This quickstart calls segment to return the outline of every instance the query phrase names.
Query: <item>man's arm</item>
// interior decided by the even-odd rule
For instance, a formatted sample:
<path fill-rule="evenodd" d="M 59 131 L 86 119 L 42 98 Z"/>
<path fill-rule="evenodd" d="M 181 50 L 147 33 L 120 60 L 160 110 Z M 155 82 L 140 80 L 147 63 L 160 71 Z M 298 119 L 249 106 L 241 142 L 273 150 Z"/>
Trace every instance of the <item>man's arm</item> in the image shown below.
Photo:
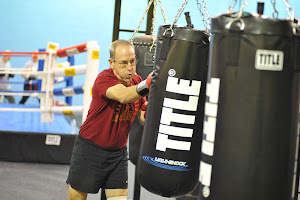
<path fill-rule="evenodd" d="M 122 84 L 117 84 L 107 89 L 106 94 L 106 96 L 110 99 L 115 100 L 123 104 L 130 103 L 135 101 L 143 97 L 136 92 L 137 85 L 126 87 Z"/>
<path fill-rule="evenodd" d="M 111 87 L 107 89 L 106 94 L 106 96 L 110 99 L 115 100 L 123 104 L 130 103 L 131 103 L 139 99 L 143 96 L 147 95 L 149 91 L 149 87 L 151 83 L 151 80 L 152 72 L 148 75 L 147 79 L 141 82 L 137 85 L 127 87 L 122 84 L 118 84 Z"/>

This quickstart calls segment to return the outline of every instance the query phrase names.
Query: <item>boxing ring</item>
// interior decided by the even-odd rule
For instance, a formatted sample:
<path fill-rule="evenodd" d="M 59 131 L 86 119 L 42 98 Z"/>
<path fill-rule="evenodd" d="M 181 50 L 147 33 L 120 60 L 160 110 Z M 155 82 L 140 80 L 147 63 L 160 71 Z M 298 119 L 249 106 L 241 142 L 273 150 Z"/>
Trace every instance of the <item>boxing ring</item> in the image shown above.
<path fill-rule="evenodd" d="M 0 160 L 6 161 L 29 162 L 56 163 L 68 164 L 70 159 L 73 146 L 79 127 L 85 119 L 87 114 L 92 97 L 92 87 L 99 70 L 99 46 L 96 41 L 92 41 L 83 44 L 59 49 L 59 44 L 49 42 L 46 50 L 37 52 L 0 52 L 0 56 L 6 55 L 15 56 L 31 56 L 33 53 L 38 54 L 38 72 L 27 72 L 20 68 L 12 68 L 8 71 L 4 71 L 0 69 L 0 74 L 8 73 L 11 74 L 33 74 L 38 75 L 38 80 L 33 80 L 29 83 L 37 86 L 37 90 L 15 91 L 7 91 L 1 90 L 0 95 L 25 96 L 30 96 L 38 98 L 40 105 L 8 104 L 4 103 L 0 104 Z M 81 74 L 85 75 L 84 85 L 73 86 L 72 80 L 68 86 L 59 88 L 54 88 L 54 84 Z M 83 106 L 73 106 L 66 99 L 79 94 L 83 94 Z M 83 65 L 74 65 L 74 56 L 81 53 L 87 53 L 87 62 Z M 61 102 L 54 99 L 59 96 L 65 97 L 67 102 Z M 68 62 L 57 63 L 57 58 L 64 58 L 68 58 Z"/>

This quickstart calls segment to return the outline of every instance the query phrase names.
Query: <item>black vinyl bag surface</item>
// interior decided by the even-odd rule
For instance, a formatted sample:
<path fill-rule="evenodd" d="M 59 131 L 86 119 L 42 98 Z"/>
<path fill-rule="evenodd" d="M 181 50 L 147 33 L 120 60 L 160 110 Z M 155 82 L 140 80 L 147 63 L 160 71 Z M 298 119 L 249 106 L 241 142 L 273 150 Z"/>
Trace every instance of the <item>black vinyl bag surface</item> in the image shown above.
<path fill-rule="evenodd" d="M 234 13 L 218 15 L 212 18 L 212 34 L 210 46 L 209 66 L 207 90 L 207 100 L 205 104 L 205 116 L 201 154 L 200 173 L 200 199 L 215 200 L 293 200 L 294 181 L 296 177 L 294 173 L 296 153 L 298 149 L 296 145 L 298 141 L 297 134 L 297 120 L 299 109 L 299 75 L 295 70 L 293 53 L 294 49 L 294 38 L 291 27 L 288 21 L 284 20 L 265 18 L 245 12 L 239 20 Z"/>
<path fill-rule="evenodd" d="M 135 50 L 136 56 L 138 60 L 138 62 L 136 66 L 136 73 L 141 76 L 144 81 L 153 70 L 154 63 L 155 49 L 155 44 L 153 47 L 153 39 L 156 40 L 156 37 L 152 35 L 143 35 L 141 36 L 137 36 L 133 39 L 133 43 Z M 139 155 L 143 132 L 143 127 L 139 121 L 137 115 L 135 119 L 133 122 L 129 135 L 129 158 L 131 162 L 135 165 L 137 164 L 138 157 Z"/>
<path fill-rule="evenodd" d="M 184 195 L 192 191 L 198 184 L 199 167 L 201 142 L 202 138 L 203 112 L 205 99 L 205 92 L 207 76 L 208 49 L 209 45 L 208 36 L 202 31 L 186 27 L 175 25 L 171 31 L 170 25 L 164 25 L 159 28 L 155 57 L 155 63 L 150 90 L 149 97 L 140 155 L 138 162 L 137 169 L 138 181 L 144 188 L 153 193 L 167 197 Z"/>

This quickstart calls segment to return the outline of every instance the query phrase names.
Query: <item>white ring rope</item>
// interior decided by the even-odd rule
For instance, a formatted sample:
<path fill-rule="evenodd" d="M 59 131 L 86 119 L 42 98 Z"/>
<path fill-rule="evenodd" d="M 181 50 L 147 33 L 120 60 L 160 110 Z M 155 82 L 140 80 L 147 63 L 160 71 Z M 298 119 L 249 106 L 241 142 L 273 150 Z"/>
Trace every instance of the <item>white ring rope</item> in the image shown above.
<path fill-rule="evenodd" d="M 99 68 L 99 56 L 100 48 L 96 41 L 91 41 L 83 44 L 58 50 L 58 43 L 48 43 L 47 50 L 43 58 L 39 56 L 38 60 L 44 60 L 44 71 L 39 71 L 35 72 L 29 71 L 31 69 L 19 68 L 12 68 L 9 70 L 0 68 L 0 74 L 30 74 L 39 75 L 42 79 L 42 91 L 22 91 L 18 92 L 14 91 L 0 91 L 0 95 L 17 95 L 38 97 L 41 99 L 40 104 L 40 108 L 0 108 L 0 111 L 32 112 L 41 112 L 41 118 L 42 122 L 48 122 L 52 121 L 52 113 L 58 114 L 82 116 L 82 121 L 85 120 L 92 96 L 91 90 L 94 82 L 98 74 Z M 64 95 L 70 96 L 70 95 L 84 92 L 83 106 L 53 106 L 54 84 L 55 81 L 54 77 L 62 78 L 66 76 L 72 76 L 80 74 L 85 74 L 86 76 L 84 85 L 79 89 L 74 87 L 72 92 L 70 88 L 63 90 Z M 70 66 L 69 62 L 60 63 L 56 65 L 56 57 L 63 57 L 77 54 L 78 53 L 87 52 L 87 65 L 80 65 Z M 77 49 L 76 53 L 69 52 L 76 47 Z"/>
<path fill-rule="evenodd" d="M 82 115 L 83 106 L 55 106 L 57 107 L 53 107 L 52 110 L 53 113 L 58 114 L 71 115 L 78 116 Z M 49 112 L 48 109 L 34 108 L 0 108 L 0 111 L 9 111 L 24 112 Z"/>
<path fill-rule="evenodd" d="M 45 94 L 45 92 L 41 92 L 33 91 L 35 92 L 26 91 L 22 91 L 18 92 L 14 91 L 10 91 L 4 90 L 5 91 L 0 91 L 0 95 L 11 96 L 25 96 L 40 97 Z"/>
<path fill-rule="evenodd" d="M 59 114 L 81 116 L 85 120 L 87 112 L 91 99 L 91 90 L 93 83 L 96 78 L 98 74 L 99 66 L 99 54 L 100 48 L 96 41 L 92 41 L 85 44 L 78 45 L 80 48 L 77 53 L 87 52 L 88 54 L 87 65 L 80 65 L 70 66 L 70 62 L 66 62 L 56 65 L 56 56 L 63 57 L 64 52 L 65 50 L 69 55 L 68 48 L 62 49 L 64 51 L 59 51 L 61 55 L 56 54 L 58 43 L 48 43 L 47 51 L 49 51 L 42 60 L 45 60 L 44 65 L 44 71 L 39 71 L 33 72 L 28 70 L 32 69 L 18 68 L 10 68 L 10 70 L 0 68 L 0 74 L 29 74 L 40 75 L 42 78 L 42 91 L 22 91 L 18 92 L 14 91 L 0 91 L 0 95 L 14 96 L 15 95 L 30 96 L 37 97 L 41 98 L 40 104 L 40 108 L 0 108 L 0 111 L 32 112 L 41 112 L 42 122 L 48 122 L 52 121 L 52 113 Z M 84 91 L 84 97 L 83 106 L 53 106 L 53 102 L 54 88 L 54 77 L 59 77 L 79 75 L 80 74 L 86 74 L 85 83 L 81 90 Z M 72 93 L 76 94 L 78 92 L 74 90 L 73 92 L 67 92 L 69 96 Z M 85 49 L 81 49 L 83 45 L 87 45 Z M 42 119 L 44 114 L 46 114 L 46 118 Z M 84 88 L 89 88 L 85 91 Z"/>
<path fill-rule="evenodd" d="M 53 73 L 55 77 L 62 76 L 72 76 L 81 74 L 85 74 L 87 65 L 75 65 L 67 67 L 59 68 L 58 67 L 54 69 L 54 73 L 53 71 L 48 72 L 38 71 L 33 72 L 31 71 L 21 71 L 15 70 L 12 68 L 10 68 L 14 70 L 1 71 L 0 70 L 0 74 L 25 74 L 42 75 L 48 75 L 50 72 L 51 76 Z"/>
<path fill-rule="evenodd" d="M 47 72 L 40 71 L 34 72 L 21 72 L 7 71 L 6 72 L 0 71 L 0 74 L 30 74 L 41 75 L 45 75 L 49 73 Z"/>

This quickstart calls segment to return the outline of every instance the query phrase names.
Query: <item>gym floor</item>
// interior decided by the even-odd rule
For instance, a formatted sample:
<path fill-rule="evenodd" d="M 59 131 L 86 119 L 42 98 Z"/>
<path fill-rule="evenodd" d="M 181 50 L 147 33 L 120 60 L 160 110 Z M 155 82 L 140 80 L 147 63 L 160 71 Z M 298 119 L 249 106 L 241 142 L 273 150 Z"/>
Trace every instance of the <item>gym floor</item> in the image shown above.
<path fill-rule="evenodd" d="M 6 162 L 0 161 L 0 200 L 5 200 L 67 200 L 68 188 L 67 184 L 65 183 L 68 173 L 69 165 L 53 164 L 32 163 L 10 162 Z M 153 194 L 149 192 L 143 188 L 141 188 L 140 200 L 175 200 L 175 198 L 166 198 Z M 129 185 L 128 198 L 133 200 L 134 188 L 133 190 L 134 182 L 134 177 L 135 167 L 129 160 Z M 89 194 L 87 200 L 100 200 L 100 192 L 97 194 Z"/>

